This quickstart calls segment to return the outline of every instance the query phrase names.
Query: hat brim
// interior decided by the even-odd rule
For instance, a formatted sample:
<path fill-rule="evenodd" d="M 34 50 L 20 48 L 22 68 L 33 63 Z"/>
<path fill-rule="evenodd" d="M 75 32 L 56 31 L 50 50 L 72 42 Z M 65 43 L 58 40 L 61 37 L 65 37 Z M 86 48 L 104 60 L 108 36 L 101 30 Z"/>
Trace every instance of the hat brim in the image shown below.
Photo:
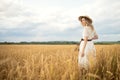
<path fill-rule="evenodd" d="M 92 23 L 92 19 L 90 17 L 86 16 L 79 16 L 79 20 L 82 21 L 82 18 L 84 18 L 88 20 L 89 20 L 90 23 Z"/>

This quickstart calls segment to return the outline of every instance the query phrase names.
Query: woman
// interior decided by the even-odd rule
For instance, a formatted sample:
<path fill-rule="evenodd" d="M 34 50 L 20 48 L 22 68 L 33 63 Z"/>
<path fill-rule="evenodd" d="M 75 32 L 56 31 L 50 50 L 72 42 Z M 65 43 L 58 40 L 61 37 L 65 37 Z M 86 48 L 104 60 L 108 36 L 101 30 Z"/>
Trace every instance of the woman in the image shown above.
<path fill-rule="evenodd" d="M 94 45 L 93 40 L 98 39 L 98 36 L 92 24 L 92 22 L 93 22 L 91 18 L 87 16 L 81 16 L 78 18 L 81 23 L 83 27 L 82 38 L 80 42 L 80 45 L 78 45 L 79 49 L 78 60 L 78 66 L 82 69 L 88 70 L 91 65 L 90 60 L 91 59 L 95 59 L 96 55 L 96 50 Z M 94 63 L 93 61 L 92 63 Z"/>

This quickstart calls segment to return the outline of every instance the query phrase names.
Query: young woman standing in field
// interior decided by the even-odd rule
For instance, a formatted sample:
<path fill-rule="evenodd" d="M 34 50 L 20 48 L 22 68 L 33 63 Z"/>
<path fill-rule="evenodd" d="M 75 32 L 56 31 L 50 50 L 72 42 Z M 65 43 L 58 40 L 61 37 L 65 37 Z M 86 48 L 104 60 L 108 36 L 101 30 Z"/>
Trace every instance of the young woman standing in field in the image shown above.
<path fill-rule="evenodd" d="M 92 24 L 93 21 L 92 20 L 89 16 L 79 16 L 79 18 L 78 18 L 81 23 L 83 27 L 82 37 L 79 45 L 78 46 L 79 51 L 78 58 L 78 65 L 81 71 L 82 70 L 85 69 L 83 70 L 88 70 L 90 68 L 91 64 L 90 59 L 95 59 L 96 57 L 96 50 L 94 45 L 93 40 L 98 39 L 98 36 Z M 93 62 L 94 64 L 94 61 Z"/>

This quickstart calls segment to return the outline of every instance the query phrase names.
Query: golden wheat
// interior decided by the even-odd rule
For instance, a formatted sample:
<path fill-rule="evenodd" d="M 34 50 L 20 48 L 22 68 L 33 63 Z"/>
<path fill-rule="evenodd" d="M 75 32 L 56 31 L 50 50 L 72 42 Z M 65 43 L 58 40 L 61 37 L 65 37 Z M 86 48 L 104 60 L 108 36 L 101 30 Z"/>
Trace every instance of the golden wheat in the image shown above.
<path fill-rule="evenodd" d="M 76 52 L 74 51 L 75 45 L 0 45 L 0 80 L 80 80 L 79 77 L 79 69 L 77 63 L 78 63 L 77 58 L 78 60 L 78 54 L 77 50 Z M 119 49 L 120 51 L 120 45 L 95 45 L 96 49 L 97 57 L 97 63 L 93 68 L 92 67 L 88 73 L 87 71 L 87 75 L 82 75 L 82 80 L 120 80 L 120 54 Z"/>

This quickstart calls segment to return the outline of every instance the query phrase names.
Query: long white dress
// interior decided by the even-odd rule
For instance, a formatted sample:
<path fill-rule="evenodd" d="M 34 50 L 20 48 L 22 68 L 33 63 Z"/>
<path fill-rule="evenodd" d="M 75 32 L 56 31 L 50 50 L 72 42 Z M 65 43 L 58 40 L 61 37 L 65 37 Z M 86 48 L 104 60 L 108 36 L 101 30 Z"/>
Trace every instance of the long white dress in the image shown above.
<path fill-rule="evenodd" d="M 81 41 L 79 48 L 78 61 L 78 66 L 83 67 L 87 70 L 89 69 L 89 68 L 92 64 L 90 63 L 95 63 L 96 55 L 96 49 L 94 45 L 94 42 L 92 41 L 87 41 L 86 47 L 85 47 L 84 51 L 84 55 L 85 56 L 81 57 L 81 52 L 83 48 L 84 42 L 85 41 Z M 86 26 L 83 28 L 82 37 L 84 40 L 84 37 L 88 36 L 88 39 L 92 39 L 93 36 L 96 35 L 96 31 L 91 29 L 90 27 Z"/>

